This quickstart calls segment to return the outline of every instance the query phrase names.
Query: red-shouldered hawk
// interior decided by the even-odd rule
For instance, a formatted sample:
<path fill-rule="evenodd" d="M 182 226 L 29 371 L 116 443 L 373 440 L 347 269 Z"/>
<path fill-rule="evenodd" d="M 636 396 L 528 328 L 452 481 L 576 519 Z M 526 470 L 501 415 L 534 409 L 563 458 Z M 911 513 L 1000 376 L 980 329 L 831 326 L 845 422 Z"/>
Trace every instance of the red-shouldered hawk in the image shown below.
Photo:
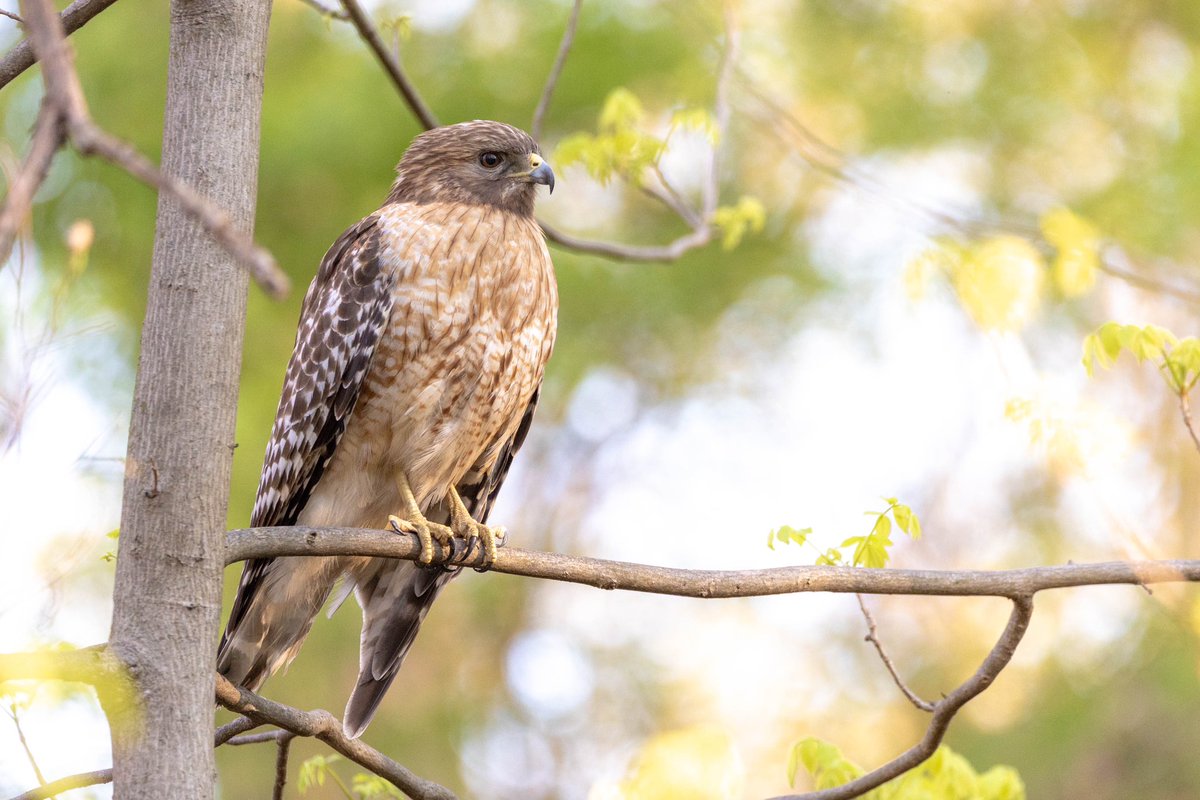
<path fill-rule="evenodd" d="M 435 538 L 445 551 L 450 536 L 482 540 L 490 560 L 500 531 L 483 525 L 516 452 L 528 431 L 556 331 L 557 291 L 551 260 L 533 212 L 537 184 L 553 187 L 555 177 L 530 136 L 504 123 L 476 121 L 431 130 L 415 138 L 397 167 L 397 179 L 383 207 L 344 232 L 327 253 L 307 293 L 261 477 L 251 524 L 381 528 L 388 525 L 420 535 L 426 565 L 433 560 Z M 336 582 L 344 576 L 363 609 L 359 679 L 346 708 L 344 728 L 355 737 L 368 725 L 436 595 L 457 572 L 395 559 L 357 557 L 287 558 L 247 561 L 219 651 L 218 670 L 233 682 L 253 689 L 294 657 Z"/>

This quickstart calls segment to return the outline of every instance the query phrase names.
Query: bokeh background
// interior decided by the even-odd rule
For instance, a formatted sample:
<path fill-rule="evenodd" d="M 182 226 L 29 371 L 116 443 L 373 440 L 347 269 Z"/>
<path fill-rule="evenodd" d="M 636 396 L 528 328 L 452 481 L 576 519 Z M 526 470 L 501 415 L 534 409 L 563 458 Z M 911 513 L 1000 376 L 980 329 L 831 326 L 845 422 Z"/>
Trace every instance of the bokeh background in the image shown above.
<path fill-rule="evenodd" d="M 722 150 L 721 202 L 752 195 L 766 208 L 766 226 L 729 251 L 714 243 L 670 264 L 619 263 L 554 249 L 561 294 L 560 333 L 535 427 L 494 513 L 520 546 L 686 567 L 732 568 L 813 563 L 814 549 L 765 545 L 773 527 L 811 527 L 821 548 L 866 532 L 883 496 L 898 496 L 921 516 L 926 536 L 896 543 L 893 566 L 990 568 L 1127 558 L 1198 557 L 1200 459 L 1155 368 L 1124 361 L 1089 380 L 1080 363 L 1082 337 L 1107 320 L 1165 325 L 1181 335 L 1196 333 L 1198 302 L 1178 295 L 1199 284 L 1200 140 L 1200 5 L 1184 0 L 744 0 L 736 5 L 742 41 Z M 869 645 L 854 597 L 816 595 L 714 602 L 642 596 L 475 573 L 453 583 L 436 606 L 365 740 L 417 771 L 473 798 L 609 798 L 641 745 L 656 734 L 700 725 L 731 742 L 745 798 L 785 793 L 788 746 L 803 736 L 821 736 L 871 767 L 916 741 L 926 720 L 898 694 Z M 114 544 L 127 422 L 153 236 L 155 194 L 104 163 L 61 154 L 33 212 L 33 236 L 0 272 L 0 648 L 96 643 L 107 638 Z M 957 719 L 947 741 L 980 769 L 1005 763 L 1018 769 L 1032 798 L 1175 800 L 1200 796 L 1199 605 L 1188 587 L 1079 589 L 1044 595 L 1015 663 Z M 257 234 L 301 288 L 278 304 L 251 290 L 229 526 L 246 525 L 302 294 L 326 246 L 385 196 L 394 164 L 419 128 L 351 28 L 295 0 L 276 3 L 267 62 Z M 724 31 L 719 3 L 667 0 L 589 1 L 545 126 L 544 153 L 575 132 L 592 130 L 608 93 L 623 86 L 641 98 L 647 130 L 664 133 L 675 110 L 710 107 Z M 527 126 L 570 8 L 564 0 L 417 0 L 373 7 L 381 18 L 407 15 L 400 46 L 409 72 L 443 122 L 485 117 Z M 165 87 L 167 5 L 126 0 L 73 36 L 90 107 L 100 124 L 157 158 Z M 1006 603 L 983 599 L 869 598 L 885 643 L 917 691 L 934 698 L 969 675 L 1005 624 Z M 971 248 L 999 233 L 1039 243 L 1038 219 L 1067 207 L 1120 246 L 1111 263 L 1156 283 L 1147 289 L 1106 273 L 1078 291 L 1064 291 L 1032 247 L 1004 251 L 1000 297 L 969 295 L 918 257 L 946 235 Z M 666 242 L 686 229 L 676 217 L 618 180 L 602 185 L 572 166 L 540 207 L 544 217 L 571 233 L 630 243 Z M 109 765 L 104 721 L 89 696 L 38 692 L 19 712 L 31 748 L 50 777 Z M 301 707 L 341 710 L 357 669 L 358 611 L 352 603 L 319 623 L 290 671 L 268 682 L 267 695 Z M 41 87 L 35 70 L 0 92 L 0 163 L 9 170 L 26 145 Z M 261 747 L 219 750 L 221 797 L 268 796 L 274 755 Z M 674 134 L 661 167 L 685 193 L 699 189 L 707 144 L 701 132 Z M 35 784 L 12 724 L 0 718 L 0 794 Z M 94 245 L 72 252 L 67 235 L 80 219 L 94 227 Z M 1015 299 L 1001 325 L 981 326 L 979 307 Z M 293 767 L 322 746 L 297 741 Z M 307 796 L 343 796 L 331 782 Z"/>

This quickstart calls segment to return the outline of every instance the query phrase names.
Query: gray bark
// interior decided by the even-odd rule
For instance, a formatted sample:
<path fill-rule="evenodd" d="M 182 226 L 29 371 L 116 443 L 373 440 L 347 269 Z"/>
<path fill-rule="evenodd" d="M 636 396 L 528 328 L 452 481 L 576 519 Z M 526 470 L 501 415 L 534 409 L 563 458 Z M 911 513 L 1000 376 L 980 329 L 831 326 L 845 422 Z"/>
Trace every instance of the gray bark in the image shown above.
<path fill-rule="evenodd" d="M 110 645 L 135 678 L 141 709 L 107 707 L 113 731 L 115 797 L 123 798 L 212 798 L 215 789 L 212 726 L 216 645 L 220 615 L 224 541 L 247 286 L 246 274 L 222 248 L 166 194 L 160 192 L 152 270 L 130 431 Z M 172 0 L 170 55 L 163 144 L 163 168 L 228 210 L 236 226 L 252 230 L 256 193 L 263 68 L 270 5 L 268 0 Z"/>

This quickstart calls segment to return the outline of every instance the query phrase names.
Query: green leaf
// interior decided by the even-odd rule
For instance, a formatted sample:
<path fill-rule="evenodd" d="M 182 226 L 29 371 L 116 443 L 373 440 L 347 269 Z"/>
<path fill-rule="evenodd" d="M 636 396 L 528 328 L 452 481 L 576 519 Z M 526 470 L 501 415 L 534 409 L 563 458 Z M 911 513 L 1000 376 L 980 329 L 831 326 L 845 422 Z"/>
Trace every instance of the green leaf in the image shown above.
<path fill-rule="evenodd" d="M 761 232 L 765 226 L 766 216 L 765 207 L 758 199 L 748 196 L 742 196 L 735 205 L 718 207 L 712 214 L 712 224 L 722 233 L 722 247 L 730 251 L 738 246 L 748 231 Z"/>
<path fill-rule="evenodd" d="M 892 509 L 892 514 L 897 525 L 908 535 L 913 539 L 920 539 L 922 532 L 919 519 L 909 506 L 895 502 Z"/>

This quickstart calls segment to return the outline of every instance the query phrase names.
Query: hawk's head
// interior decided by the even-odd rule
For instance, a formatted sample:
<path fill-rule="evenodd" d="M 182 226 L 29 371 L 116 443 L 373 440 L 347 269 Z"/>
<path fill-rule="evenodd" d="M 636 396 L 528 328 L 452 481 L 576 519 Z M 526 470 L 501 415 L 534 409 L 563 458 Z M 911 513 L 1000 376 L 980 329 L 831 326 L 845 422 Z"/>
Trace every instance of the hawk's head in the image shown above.
<path fill-rule="evenodd" d="M 539 155 L 537 143 L 526 133 L 514 127 L 500 122 L 478 120 L 433 129 L 417 136 L 407 150 L 397 168 L 397 179 L 388 200 L 395 202 L 455 202 L 496 206 L 522 215 L 532 215 L 537 184 L 546 185 L 553 191 L 555 175 Z"/>

